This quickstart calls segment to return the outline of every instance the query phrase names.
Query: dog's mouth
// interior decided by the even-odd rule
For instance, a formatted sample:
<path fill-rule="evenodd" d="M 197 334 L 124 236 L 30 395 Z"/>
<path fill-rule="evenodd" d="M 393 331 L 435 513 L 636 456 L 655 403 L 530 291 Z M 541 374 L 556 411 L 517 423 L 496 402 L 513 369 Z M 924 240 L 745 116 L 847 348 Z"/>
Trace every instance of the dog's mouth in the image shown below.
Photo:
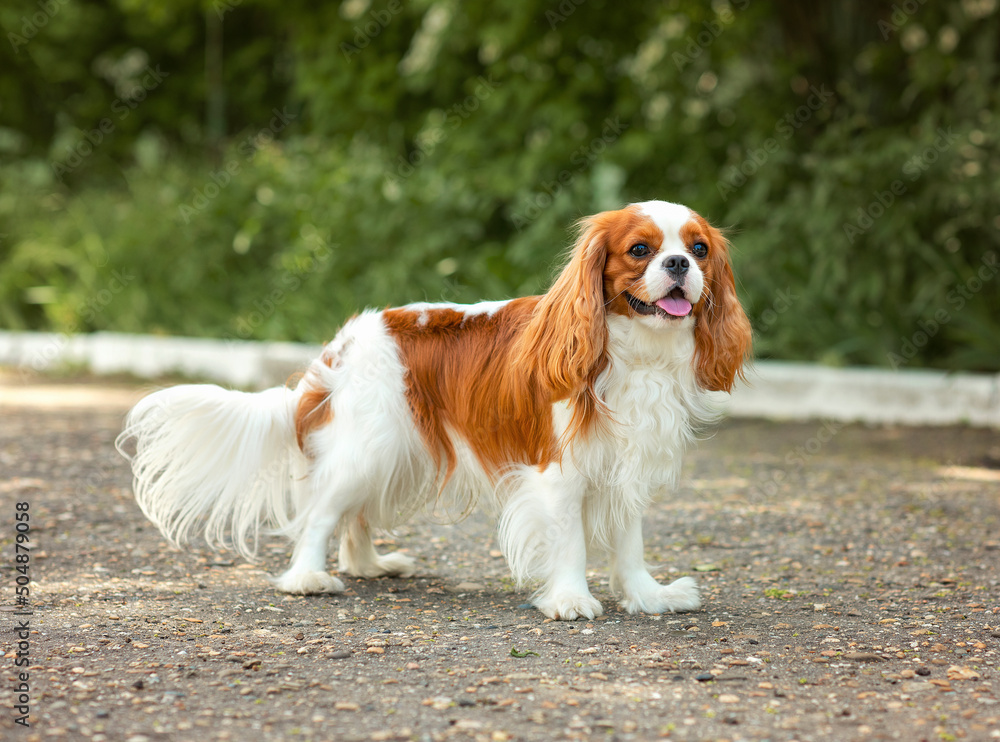
<path fill-rule="evenodd" d="M 691 303 L 686 297 L 681 287 L 675 287 L 665 296 L 652 304 L 643 302 L 627 292 L 623 292 L 628 305 L 639 315 L 655 315 L 667 318 L 684 318 L 691 314 L 693 308 Z"/>

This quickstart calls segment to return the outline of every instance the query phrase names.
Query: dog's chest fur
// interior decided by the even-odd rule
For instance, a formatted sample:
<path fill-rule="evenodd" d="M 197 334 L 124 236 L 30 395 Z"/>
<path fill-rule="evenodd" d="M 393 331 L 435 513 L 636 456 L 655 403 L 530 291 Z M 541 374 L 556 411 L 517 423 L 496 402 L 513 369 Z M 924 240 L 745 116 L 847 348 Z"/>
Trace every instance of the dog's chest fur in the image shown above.
<path fill-rule="evenodd" d="M 683 451 L 694 436 L 694 430 L 708 414 L 703 393 L 697 386 L 691 367 L 694 348 L 692 333 L 681 330 L 665 338 L 662 334 L 653 335 L 632 323 L 611 320 L 609 324 L 609 365 L 598 381 L 597 390 L 606 406 L 606 424 L 594 439 L 586 455 L 593 463 L 583 464 L 596 488 L 618 490 L 619 496 L 645 501 L 657 490 L 675 483 L 680 470 Z"/>

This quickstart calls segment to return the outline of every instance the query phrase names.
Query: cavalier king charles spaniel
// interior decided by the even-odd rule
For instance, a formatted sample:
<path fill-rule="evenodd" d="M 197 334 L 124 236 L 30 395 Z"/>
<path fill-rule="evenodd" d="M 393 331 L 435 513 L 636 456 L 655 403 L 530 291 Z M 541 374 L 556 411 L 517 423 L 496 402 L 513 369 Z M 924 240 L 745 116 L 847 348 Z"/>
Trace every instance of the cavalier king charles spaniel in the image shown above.
<path fill-rule="evenodd" d="M 326 570 L 330 537 L 339 536 L 339 570 L 356 577 L 412 576 L 416 561 L 403 553 L 377 553 L 371 533 L 399 526 L 426 505 L 441 503 L 461 514 L 478 501 L 498 516 L 498 542 L 517 581 L 538 586 L 530 601 L 553 619 L 593 618 L 604 612 L 585 579 L 588 554 L 608 556 L 612 590 L 625 611 L 655 614 L 699 609 L 699 588 L 690 576 L 663 586 L 650 575 L 643 558 L 642 516 L 657 492 L 676 483 L 686 445 L 716 413 L 709 391 L 730 391 L 750 350 L 751 328 L 737 298 L 725 237 L 685 205 L 651 200 L 584 219 L 566 265 L 545 295 L 466 305 L 423 303 L 362 313 L 349 320 L 292 388 L 283 387 L 252 394 L 206 385 L 183 385 L 152 393 L 131 410 L 117 446 L 132 462 L 135 496 L 144 513 L 174 544 L 200 529 L 211 546 L 227 546 L 252 559 L 262 529 L 283 532 L 295 542 L 290 567 L 273 581 L 281 592 L 307 594 L 343 591 L 343 582 Z"/>

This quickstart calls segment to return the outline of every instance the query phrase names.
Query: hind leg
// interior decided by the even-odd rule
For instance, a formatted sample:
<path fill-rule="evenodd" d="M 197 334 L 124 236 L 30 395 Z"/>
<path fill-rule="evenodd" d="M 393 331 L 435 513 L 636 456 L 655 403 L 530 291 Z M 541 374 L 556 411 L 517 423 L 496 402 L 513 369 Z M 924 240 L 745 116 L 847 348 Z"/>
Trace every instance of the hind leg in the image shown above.
<path fill-rule="evenodd" d="M 367 523 L 363 516 L 359 515 L 350 521 L 343 530 L 339 550 L 339 570 L 358 577 L 372 578 L 382 576 L 394 576 L 407 577 L 412 575 L 417 568 L 413 558 L 398 552 L 381 555 L 375 550 Z"/>
<path fill-rule="evenodd" d="M 326 571 L 326 564 L 329 541 L 335 529 L 339 518 L 339 514 L 330 514 L 311 519 L 296 544 L 290 566 L 283 574 L 272 580 L 276 587 L 283 592 L 298 594 L 339 593 L 345 589 L 341 581 Z"/>
<path fill-rule="evenodd" d="M 296 541 L 291 562 L 287 570 L 279 576 L 271 578 L 272 583 L 283 592 L 298 594 L 335 593 L 344 591 L 344 584 L 325 570 L 330 539 L 339 519 L 338 513 L 326 513 L 316 518 L 314 507 L 314 517 L 309 518 L 308 523 Z M 310 475 L 308 461 L 302 456 L 293 472 L 293 494 L 296 512 L 309 509 L 310 503 L 316 501 L 312 479 Z"/>
<path fill-rule="evenodd" d="M 306 512 L 305 525 L 296 541 L 291 562 L 287 570 L 271 580 L 280 591 L 296 594 L 336 593 L 344 591 L 343 582 L 327 572 L 327 559 L 330 541 L 345 509 L 351 505 L 352 493 L 356 490 L 353 480 L 334 477 L 325 477 L 302 461 L 300 468 L 296 470 L 294 495 L 296 508 L 299 512 Z"/>

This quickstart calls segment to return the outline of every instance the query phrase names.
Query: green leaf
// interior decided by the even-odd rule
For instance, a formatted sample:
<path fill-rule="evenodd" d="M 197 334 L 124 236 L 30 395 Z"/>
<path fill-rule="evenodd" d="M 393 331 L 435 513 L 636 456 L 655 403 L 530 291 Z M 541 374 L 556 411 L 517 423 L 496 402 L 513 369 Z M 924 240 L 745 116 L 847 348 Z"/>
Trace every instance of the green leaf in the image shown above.
<path fill-rule="evenodd" d="M 534 651 L 528 650 L 522 652 L 516 649 L 516 647 L 512 646 L 510 653 L 511 656 L 518 658 L 522 658 L 532 656 L 540 657 L 540 655 Z"/>
<path fill-rule="evenodd" d="M 715 564 L 708 563 L 706 564 L 693 565 L 692 569 L 697 572 L 702 572 L 721 571 L 721 567 Z"/>

